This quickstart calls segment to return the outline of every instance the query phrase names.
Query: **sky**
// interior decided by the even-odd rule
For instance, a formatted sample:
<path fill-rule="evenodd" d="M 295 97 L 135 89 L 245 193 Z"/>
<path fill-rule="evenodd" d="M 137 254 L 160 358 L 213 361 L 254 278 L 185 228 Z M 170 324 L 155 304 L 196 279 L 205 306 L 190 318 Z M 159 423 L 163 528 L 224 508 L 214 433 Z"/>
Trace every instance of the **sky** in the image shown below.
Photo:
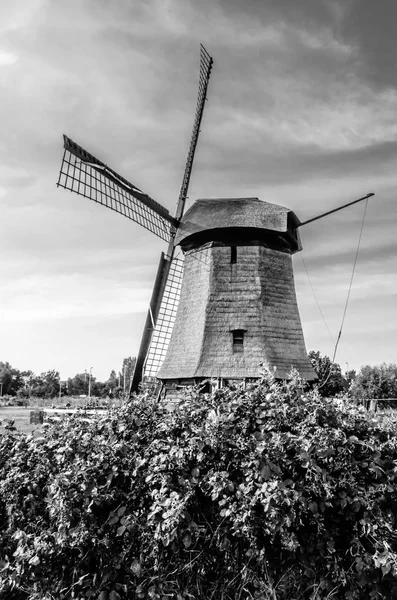
<path fill-rule="evenodd" d="M 63 379 L 88 369 L 100 380 L 106 380 L 112 369 L 120 370 L 123 357 L 136 355 L 160 252 L 166 249 L 163 242 L 138 225 L 93 202 L 56 187 L 65 133 L 174 213 L 184 169 L 196 102 L 200 42 L 215 59 L 188 200 L 208 197 L 255 197 L 291 208 L 302 221 L 371 192 L 376 194 L 368 203 L 354 280 L 336 359 L 344 370 L 384 362 L 397 362 L 397 240 L 397 69 L 396 4 L 391 0 L 243 0 L 13 0 L 0 2 L 0 359 L 21 370 L 30 369 L 37 373 L 56 368 Z M 293 257 L 297 297 L 307 349 L 331 356 L 342 320 L 365 204 L 361 203 L 300 229 L 304 250 Z"/>

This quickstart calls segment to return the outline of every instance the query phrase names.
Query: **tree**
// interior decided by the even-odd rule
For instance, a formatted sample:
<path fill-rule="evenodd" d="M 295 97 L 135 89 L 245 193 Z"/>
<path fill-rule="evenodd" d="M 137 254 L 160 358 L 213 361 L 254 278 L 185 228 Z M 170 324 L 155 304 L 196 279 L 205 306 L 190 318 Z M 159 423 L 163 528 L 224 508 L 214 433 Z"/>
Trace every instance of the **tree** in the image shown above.
<path fill-rule="evenodd" d="M 106 398 L 108 395 L 108 391 L 106 383 L 101 382 L 91 378 L 91 396 L 93 396 L 102 398 Z"/>
<path fill-rule="evenodd" d="M 1 391 L 1 395 L 7 395 L 11 386 L 12 379 L 12 375 L 11 370 L 9 363 L 0 363 L 0 379 Z"/>
<path fill-rule="evenodd" d="M 129 392 L 130 387 L 135 367 L 136 361 L 136 357 L 129 357 L 123 359 L 121 374 L 120 384 L 122 387 L 124 392 Z"/>
<path fill-rule="evenodd" d="M 45 398 L 52 398 L 59 395 L 60 381 L 60 376 L 58 371 L 51 370 L 41 373 L 39 376 L 35 376 L 31 371 L 27 378 L 27 379 L 34 383 L 30 387 L 31 395 L 40 397 Z"/>
<path fill-rule="evenodd" d="M 17 369 L 13 368 L 8 362 L 0 362 L 0 387 L 2 395 L 10 395 L 15 396 L 17 392 L 24 384 L 23 379 L 21 372 Z"/>
<path fill-rule="evenodd" d="M 348 388 L 350 388 L 355 380 L 357 375 L 356 371 L 354 370 L 347 370 L 344 375 L 344 379 L 346 383 Z"/>
<path fill-rule="evenodd" d="M 25 397 L 30 397 L 31 393 L 34 386 L 41 384 L 39 377 L 31 370 L 21 371 L 21 375 L 23 380 L 23 388 L 19 388 L 19 394 Z"/>
<path fill-rule="evenodd" d="M 112 370 L 106 383 L 107 396 L 108 395 L 112 397 L 116 396 L 115 390 L 120 387 L 119 386 L 119 379 L 117 375 L 115 370 Z"/>
<path fill-rule="evenodd" d="M 67 382 L 68 391 L 69 395 L 87 395 L 88 393 L 89 379 L 89 375 L 86 371 L 85 373 L 80 373 L 76 374 L 73 378 L 69 378 Z M 91 386 L 96 379 L 91 375 Z"/>
<path fill-rule="evenodd" d="M 332 397 L 339 393 L 344 392 L 347 386 L 341 371 L 340 365 L 332 362 L 328 356 L 321 356 L 320 351 L 310 351 L 308 356 L 317 375 L 318 379 L 317 385 L 320 395 L 324 397 Z"/>
<path fill-rule="evenodd" d="M 393 363 L 388 364 L 383 363 L 375 366 L 366 365 L 361 368 L 352 386 L 351 391 L 353 397 L 358 400 L 397 398 L 397 365 Z"/>

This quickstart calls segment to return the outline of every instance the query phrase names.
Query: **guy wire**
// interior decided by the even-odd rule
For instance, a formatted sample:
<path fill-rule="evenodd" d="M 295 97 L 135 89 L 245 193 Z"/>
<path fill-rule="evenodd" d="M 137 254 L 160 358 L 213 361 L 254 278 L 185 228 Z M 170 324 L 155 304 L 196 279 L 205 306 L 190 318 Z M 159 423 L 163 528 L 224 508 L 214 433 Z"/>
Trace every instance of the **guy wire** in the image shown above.
<path fill-rule="evenodd" d="M 355 272 L 361 241 L 363 230 L 366 214 L 368 202 L 368 197 L 366 201 L 363 215 L 359 237 L 356 252 L 351 276 L 346 300 L 343 314 L 340 328 L 339 332 L 335 346 L 330 368 L 327 378 L 324 381 L 317 389 L 321 389 L 328 381 L 332 372 L 338 346 L 341 336 L 346 314 L 351 292 L 353 280 Z"/>
<path fill-rule="evenodd" d="M 306 263 L 304 259 L 303 253 L 302 251 L 300 255 L 302 260 L 306 273 L 310 286 L 318 307 L 320 313 L 323 320 L 328 333 L 333 345 L 335 344 L 333 337 L 330 331 L 320 305 L 318 298 L 316 294 L 309 275 Z"/>
<path fill-rule="evenodd" d="M 332 362 L 334 362 L 344 323 L 351 292 L 353 280 L 355 272 L 358 257 L 361 241 L 363 230 L 366 214 L 368 203 L 368 197 L 366 201 L 363 215 L 359 237 L 351 277 L 347 296 L 340 328 L 337 340 L 334 351 Z"/>

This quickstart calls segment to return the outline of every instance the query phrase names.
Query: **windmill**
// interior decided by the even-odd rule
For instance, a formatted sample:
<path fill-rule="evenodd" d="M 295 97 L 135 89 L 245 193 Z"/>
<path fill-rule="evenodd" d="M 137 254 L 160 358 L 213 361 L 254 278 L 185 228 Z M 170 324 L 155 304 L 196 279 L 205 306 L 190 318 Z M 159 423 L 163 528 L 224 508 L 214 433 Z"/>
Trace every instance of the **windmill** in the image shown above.
<path fill-rule="evenodd" d="M 260 376 L 261 366 L 265 362 L 276 368 L 276 377 L 285 378 L 293 365 L 307 379 L 314 379 L 315 375 L 307 356 L 296 298 L 291 255 L 302 249 L 299 233 L 299 227 L 371 196 L 371 194 L 302 223 L 290 209 L 254 198 L 198 199 L 185 214 L 185 206 L 213 60 L 201 44 L 198 95 L 191 139 L 181 188 L 174 217 L 163 206 L 69 138 L 64 135 L 64 153 L 57 185 L 103 205 L 134 221 L 169 244 L 167 251 L 161 255 L 133 376 L 131 391 L 136 391 L 143 377 L 158 377 L 171 395 L 177 387 L 214 378 L 221 382 L 256 379 Z M 179 256 L 176 251 L 178 245 L 182 251 Z"/>

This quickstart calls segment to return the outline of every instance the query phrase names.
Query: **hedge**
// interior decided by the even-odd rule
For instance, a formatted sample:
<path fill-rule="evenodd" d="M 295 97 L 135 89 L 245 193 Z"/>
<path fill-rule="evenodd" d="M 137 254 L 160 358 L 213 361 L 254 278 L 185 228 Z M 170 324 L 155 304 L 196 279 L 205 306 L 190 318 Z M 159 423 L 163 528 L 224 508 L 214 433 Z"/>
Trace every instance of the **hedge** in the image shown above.
<path fill-rule="evenodd" d="M 313 391 L 307 392 L 296 373 L 290 383 L 278 384 L 270 373 L 265 373 L 262 380 L 249 388 L 223 389 L 207 395 L 192 388 L 175 412 L 169 413 L 154 398 L 144 394 L 92 422 L 75 416 L 44 428 L 42 436 L 26 435 L 10 427 L 0 439 L 0 589 L 6 598 L 119 600 L 124 599 L 233 599 L 280 600 L 336 598 L 352 599 L 397 597 L 397 556 L 396 551 L 397 463 L 396 422 L 393 418 L 383 421 L 344 400 L 324 400 Z"/>

